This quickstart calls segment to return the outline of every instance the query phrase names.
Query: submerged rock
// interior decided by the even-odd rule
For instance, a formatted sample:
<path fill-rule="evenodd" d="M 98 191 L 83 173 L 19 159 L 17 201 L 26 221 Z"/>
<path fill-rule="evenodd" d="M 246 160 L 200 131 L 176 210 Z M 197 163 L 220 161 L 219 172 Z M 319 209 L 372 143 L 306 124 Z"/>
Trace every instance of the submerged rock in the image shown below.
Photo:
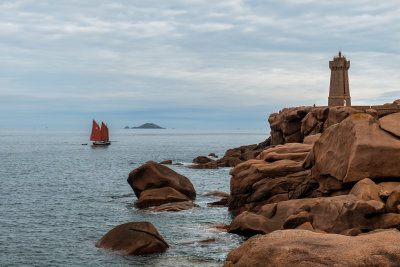
<path fill-rule="evenodd" d="M 208 163 L 214 161 L 214 160 L 204 156 L 200 156 L 196 157 L 194 160 L 193 158 L 193 163 L 202 164 Z"/>
<path fill-rule="evenodd" d="M 130 222 L 118 226 L 112 229 L 94 245 L 99 248 L 103 248 L 115 251 L 123 255 L 140 255 L 165 252 L 169 246 L 153 225 L 149 222 Z"/>
<path fill-rule="evenodd" d="M 183 202 L 176 202 L 163 204 L 155 207 L 146 208 L 145 211 L 158 212 L 163 212 L 167 211 L 172 212 L 177 212 L 194 208 L 195 207 L 200 207 L 192 201 L 185 201 Z"/>
<path fill-rule="evenodd" d="M 213 161 L 210 162 L 202 164 L 191 165 L 187 166 L 188 168 L 197 169 L 218 169 L 218 165 Z"/>
<path fill-rule="evenodd" d="M 205 225 L 207 228 L 212 229 L 218 232 L 227 232 L 228 225 L 221 223 L 212 223 Z"/>
<path fill-rule="evenodd" d="M 207 238 L 209 239 L 200 240 L 185 242 L 178 244 L 181 245 L 186 245 L 199 244 L 203 244 L 212 243 L 216 241 L 216 239 L 214 238 Z"/>
<path fill-rule="evenodd" d="M 396 230 L 383 230 L 357 236 L 348 236 L 333 234 L 324 234 L 303 230 L 285 230 L 283 231 L 276 231 L 270 234 L 254 236 L 245 242 L 239 247 L 231 251 L 227 256 L 224 267 L 237 266 L 327 266 L 397 266 L 400 261 L 400 232 Z"/>
<path fill-rule="evenodd" d="M 220 197 L 226 198 L 230 197 L 230 193 L 229 195 L 228 193 L 217 190 L 213 190 L 215 191 L 212 191 L 202 195 L 203 196 L 207 196 L 205 197 L 209 196 Z"/>
<path fill-rule="evenodd" d="M 209 203 L 207 203 L 207 206 L 212 207 L 227 207 L 228 205 L 228 198 L 222 198 L 221 200 Z"/>

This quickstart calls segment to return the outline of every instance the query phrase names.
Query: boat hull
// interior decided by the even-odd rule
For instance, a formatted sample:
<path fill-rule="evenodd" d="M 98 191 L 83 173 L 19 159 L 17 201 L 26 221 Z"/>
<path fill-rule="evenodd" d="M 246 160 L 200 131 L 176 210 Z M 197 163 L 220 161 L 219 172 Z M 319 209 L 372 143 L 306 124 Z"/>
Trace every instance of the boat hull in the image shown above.
<path fill-rule="evenodd" d="M 93 144 L 93 146 L 107 146 L 111 144 L 111 141 L 94 141 Z"/>

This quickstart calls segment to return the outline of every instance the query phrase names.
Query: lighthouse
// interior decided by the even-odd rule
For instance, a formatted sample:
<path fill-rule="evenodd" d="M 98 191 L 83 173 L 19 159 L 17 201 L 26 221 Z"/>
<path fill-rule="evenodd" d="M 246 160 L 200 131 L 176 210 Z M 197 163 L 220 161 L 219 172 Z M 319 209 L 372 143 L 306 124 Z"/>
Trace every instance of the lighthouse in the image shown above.
<path fill-rule="evenodd" d="M 341 55 L 341 51 L 339 51 L 338 56 L 334 57 L 333 61 L 329 61 L 329 67 L 331 71 L 330 87 L 328 101 L 328 106 L 351 106 L 351 101 L 349 89 L 348 69 L 350 68 L 350 61 L 347 61 L 345 57 Z"/>

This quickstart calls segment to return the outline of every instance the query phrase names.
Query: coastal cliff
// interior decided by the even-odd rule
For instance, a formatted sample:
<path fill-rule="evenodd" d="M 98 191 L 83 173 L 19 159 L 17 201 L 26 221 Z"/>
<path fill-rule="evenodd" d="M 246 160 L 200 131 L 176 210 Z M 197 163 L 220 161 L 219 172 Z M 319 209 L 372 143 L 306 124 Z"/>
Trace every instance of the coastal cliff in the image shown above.
<path fill-rule="evenodd" d="M 312 236 L 304 233 L 304 240 L 329 239 L 327 233 L 354 236 L 381 229 L 400 228 L 400 107 L 398 99 L 392 104 L 372 107 L 301 107 L 287 108 L 270 115 L 269 120 L 271 131 L 270 144 L 260 151 L 253 157 L 236 165 L 231 171 L 230 197 L 228 202 L 229 210 L 237 215 L 228 228 L 229 232 L 247 236 L 259 234 L 268 235 L 278 230 L 301 229 L 321 234 Z M 235 266 L 233 259 L 241 257 L 247 251 L 256 251 L 255 258 L 263 258 L 262 254 L 272 248 L 268 244 L 260 245 L 265 241 L 255 241 L 258 237 L 254 240 L 246 242 L 238 249 L 228 255 L 229 266 Z M 305 260 L 310 264 L 322 262 L 309 258 L 305 252 L 303 256 L 295 257 L 297 261 Z M 367 262 L 373 261 L 370 255 L 364 254 L 361 260 Z M 396 247 L 395 257 L 400 257 L 400 247 Z M 288 252 L 282 251 L 279 257 L 290 256 Z M 378 240 L 379 246 L 389 245 L 384 242 Z M 392 230 L 394 235 L 399 235 L 397 230 Z M 285 242 L 285 238 L 281 238 L 279 242 Z M 287 235 L 283 231 L 281 236 Z"/>

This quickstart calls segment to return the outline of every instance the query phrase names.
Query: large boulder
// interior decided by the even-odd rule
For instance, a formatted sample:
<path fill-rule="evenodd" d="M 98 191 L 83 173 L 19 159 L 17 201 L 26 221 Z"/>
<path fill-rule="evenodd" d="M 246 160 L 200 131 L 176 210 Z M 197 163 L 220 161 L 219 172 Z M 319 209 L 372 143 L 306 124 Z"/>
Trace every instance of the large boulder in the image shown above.
<path fill-rule="evenodd" d="M 124 255 L 140 255 L 165 252 L 169 246 L 153 225 L 149 222 L 129 222 L 116 227 L 111 230 L 96 243 L 96 247 L 112 250 Z"/>
<path fill-rule="evenodd" d="M 159 164 L 167 165 L 171 165 L 172 164 L 172 160 L 163 160 L 165 161 L 161 161 Z"/>
<path fill-rule="evenodd" d="M 340 106 L 337 106 L 329 108 L 329 111 L 328 116 L 324 125 L 324 130 L 333 125 L 341 122 L 345 119 L 351 115 L 362 112 L 351 107 Z"/>
<path fill-rule="evenodd" d="M 334 124 L 339 123 L 345 119 L 349 116 L 356 113 L 362 112 L 351 107 L 338 106 L 333 107 L 318 107 L 313 109 L 306 115 L 302 121 L 301 130 L 304 137 L 309 135 L 313 135 L 324 132 L 328 127 Z"/>
<path fill-rule="evenodd" d="M 327 129 L 315 143 L 308 159 L 306 160 L 305 167 L 312 167 L 312 172 L 315 179 L 320 183 L 319 191 L 327 193 L 333 190 L 341 190 L 344 183 L 356 182 L 365 178 L 376 179 L 385 178 L 400 179 L 400 165 L 398 160 L 400 157 L 400 140 L 380 128 L 379 123 L 376 119 L 369 115 L 364 113 L 358 113 L 350 116 L 339 124 L 333 125 Z"/>
<path fill-rule="evenodd" d="M 257 159 L 261 159 L 265 161 L 272 162 L 274 161 L 287 159 L 297 161 L 303 161 L 310 151 L 313 146 L 309 144 L 293 143 L 289 143 L 284 145 L 279 145 L 272 147 L 266 149 L 261 152 Z"/>
<path fill-rule="evenodd" d="M 276 230 L 282 229 L 271 223 L 271 222 L 268 218 L 261 214 L 253 213 L 255 212 L 244 211 L 234 219 L 228 227 L 228 232 L 237 234 L 242 235 L 248 237 L 258 234 L 266 234 Z"/>
<path fill-rule="evenodd" d="M 150 161 L 136 169 L 130 172 L 129 176 L 127 181 L 132 188 L 136 196 L 140 198 L 142 192 L 149 189 L 153 189 L 166 187 L 170 187 L 183 194 L 193 201 L 196 197 L 196 193 L 193 185 L 188 178 L 182 175 L 177 173 L 171 169 L 163 165 L 157 163 L 153 161 Z"/>
<path fill-rule="evenodd" d="M 381 187 L 374 183 L 371 179 L 367 178 L 366 178 L 356 183 L 349 193 L 350 194 L 355 196 L 359 199 L 366 200 L 364 201 L 373 200 L 379 201 L 383 203 L 383 202 L 380 195 Z"/>
<path fill-rule="evenodd" d="M 318 134 L 309 135 L 304 138 L 303 142 L 304 144 L 308 144 L 312 145 L 318 140 L 321 135 L 321 133 L 316 133 Z"/>
<path fill-rule="evenodd" d="M 157 206 L 168 203 L 175 202 L 190 201 L 189 197 L 170 187 L 165 187 L 161 188 L 149 189 L 142 192 L 139 198 L 136 202 L 136 206 L 141 209 L 146 208 L 153 206 Z"/>
<path fill-rule="evenodd" d="M 300 171 L 284 176 L 271 179 L 263 179 L 253 184 L 252 189 L 253 192 L 249 198 L 250 202 L 255 203 L 259 203 L 258 205 L 269 203 L 273 203 L 286 200 L 299 198 L 303 196 L 313 188 L 316 188 L 316 182 L 311 178 L 310 171 Z"/>
<path fill-rule="evenodd" d="M 395 187 L 389 196 L 386 202 L 386 208 L 387 212 L 400 212 L 400 186 L 396 187 L 396 189 Z"/>
<path fill-rule="evenodd" d="M 239 247 L 231 251 L 227 256 L 223 267 L 240 266 L 320 266 L 398 266 L 400 259 L 400 233 L 396 230 L 383 230 L 357 236 L 348 236 L 333 234 L 324 234 L 303 230 L 285 230 L 283 231 L 278 231 L 265 235 L 254 236 L 245 242 Z"/>
<path fill-rule="evenodd" d="M 394 135 L 399 138 L 400 138 L 400 111 L 399 113 L 395 113 L 385 116 L 380 119 L 379 120 L 381 128 L 386 131 Z"/>
<path fill-rule="evenodd" d="M 314 198 L 298 199 L 263 205 L 256 213 L 250 212 L 244 212 L 235 218 L 229 227 L 229 232 L 245 235 L 259 233 L 264 234 L 276 230 L 291 228 L 295 228 L 306 222 L 310 223 L 314 229 L 321 230 L 330 233 L 347 234 L 349 230 L 354 229 L 360 232 L 365 232 L 377 229 L 382 229 L 400 226 L 400 214 L 390 213 L 385 213 L 385 203 L 375 200 L 362 200 L 353 195 L 340 195 L 342 196 Z"/>
<path fill-rule="evenodd" d="M 243 161 L 244 160 L 240 159 L 241 155 L 241 154 L 237 156 L 225 156 L 217 161 L 217 166 L 222 167 L 234 167 L 239 164 L 243 162 Z"/>
<path fill-rule="evenodd" d="M 301 131 L 304 137 L 305 136 L 310 135 L 314 135 L 318 133 L 321 133 L 324 127 L 324 122 L 327 120 L 329 112 L 329 108 L 327 107 L 324 107 L 320 108 L 315 108 L 313 109 L 303 118 L 301 126 Z"/>

